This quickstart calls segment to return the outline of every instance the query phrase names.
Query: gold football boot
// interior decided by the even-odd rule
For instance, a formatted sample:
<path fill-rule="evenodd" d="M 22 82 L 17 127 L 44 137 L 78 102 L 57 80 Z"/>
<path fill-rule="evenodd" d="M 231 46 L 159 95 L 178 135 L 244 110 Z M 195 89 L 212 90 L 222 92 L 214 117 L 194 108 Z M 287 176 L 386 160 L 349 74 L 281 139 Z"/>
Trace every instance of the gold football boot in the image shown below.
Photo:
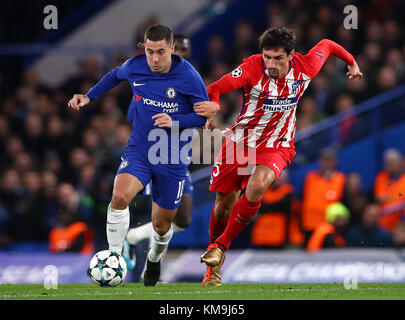
<path fill-rule="evenodd" d="M 215 243 L 208 246 L 207 250 L 201 257 L 201 262 L 207 263 L 207 270 L 203 278 L 202 283 L 203 286 L 219 286 L 222 284 L 221 273 L 220 271 L 225 259 L 225 253 L 219 246 Z"/>

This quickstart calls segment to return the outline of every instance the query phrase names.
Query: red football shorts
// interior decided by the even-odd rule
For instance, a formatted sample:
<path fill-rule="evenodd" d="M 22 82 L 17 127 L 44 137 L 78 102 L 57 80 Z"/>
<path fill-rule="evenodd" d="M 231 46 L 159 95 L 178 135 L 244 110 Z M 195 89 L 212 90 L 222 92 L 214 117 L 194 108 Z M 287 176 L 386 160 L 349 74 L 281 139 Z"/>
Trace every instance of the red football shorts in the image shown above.
<path fill-rule="evenodd" d="M 295 155 L 295 148 L 264 148 L 257 149 L 248 147 L 240 143 L 235 143 L 228 137 L 224 142 L 213 166 L 209 190 L 224 193 L 232 192 L 238 190 L 242 190 L 247 186 L 249 178 L 253 170 L 256 165 L 266 165 L 274 171 L 276 180 L 286 166 L 290 164 Z"/>

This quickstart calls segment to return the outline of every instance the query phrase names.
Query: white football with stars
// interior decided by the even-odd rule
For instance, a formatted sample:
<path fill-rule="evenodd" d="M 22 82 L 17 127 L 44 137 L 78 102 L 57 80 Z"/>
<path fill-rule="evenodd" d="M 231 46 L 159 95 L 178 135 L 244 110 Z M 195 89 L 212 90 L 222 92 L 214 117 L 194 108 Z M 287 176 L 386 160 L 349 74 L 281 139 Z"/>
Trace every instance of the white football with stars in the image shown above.
<path fill-rule="evenodd" d="M 88 271 L 87 269 L 87 274 L 93 282 L 101 286 L 109 286 L 114 287 L 119 285 L 125 279 L 127 272 L 127 268 L 126 263 L 122 256 L 115 252 L 110 250 L 104 250 L 96 253 L 90 261 Z"/>

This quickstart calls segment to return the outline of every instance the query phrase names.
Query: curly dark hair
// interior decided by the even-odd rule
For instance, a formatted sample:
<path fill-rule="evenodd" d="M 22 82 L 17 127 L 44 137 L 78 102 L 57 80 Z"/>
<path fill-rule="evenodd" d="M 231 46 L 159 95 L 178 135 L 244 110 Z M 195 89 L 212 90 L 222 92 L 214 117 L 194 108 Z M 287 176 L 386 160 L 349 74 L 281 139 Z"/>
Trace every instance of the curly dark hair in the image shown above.
<path fill-rule="evenodd" d="M 295 47 L 296 43 L 296 37 L 293 31 L 285 27 L 273 27 L 275 28 L 270 28 L 265 31 L 259 38 L 259 42 L 260 48 L 266 50 L 270 49 L 283 48 L 286 52 L 288 56 Z"/>

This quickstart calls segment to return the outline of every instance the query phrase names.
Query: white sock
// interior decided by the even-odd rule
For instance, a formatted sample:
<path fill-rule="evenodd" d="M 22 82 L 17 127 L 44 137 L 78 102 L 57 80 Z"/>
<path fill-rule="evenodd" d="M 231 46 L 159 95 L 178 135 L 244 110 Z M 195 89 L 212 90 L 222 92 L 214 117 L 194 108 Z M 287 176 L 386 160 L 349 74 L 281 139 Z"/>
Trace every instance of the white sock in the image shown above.
<path fill-rule="evenodd" d="M 106 226 L 107 234 L 107 238 L 109 246 L 109 250 L 115 251 L 120 254 L 122 253 L 123 243 L 127 232 L 129 227 L 129 209 L 128 207 L 122 210 L 119 210 L 111 208 L 111 202 L 108 207 L 107 214 L 107 221 Z"/>
<path fill-rule="evenodd" d="M 141 226 L 129 229 L 129 230 L 126 236 L 126 239 L 130 244 L 135 245 L 139 242 L 143 240 L 148 238 L 151 235 L 153 227 L 152 226 L 152 221 Z"/>
<path fill-rule="evenodd" d="M 164 252 L 167 248 L 170 241 L 173 235 L 173 228 L 171 225 L 171 227 L 167 233 L 162 236 L 156 233 L 157 232 L 153 229 L 152 233 L 153 235 L 152 240 L 151 247 L 149 251 L 148 256 L 149 261 L 154 262 L 159 262 Z"/>
<path fill-rule="evenodd" d="M 141 241 L 150 237 L 150 241 L 153 228 L 152 226 L 152 222 L 150 222 L 145 224 L 138 227 L 132 228 L 130 228 L 126 236 L 126 239 L 130 244 L 135 245 Z M 178 233 L 176 232 L 184 231 L 185 229 L 178 226 L 173 222 L 172 225 L 173 229 L 173 233 Z"/>
<path fill-rule="evenodd" d="M 176 233 L 182 231 L 186 230 L 184 229 L 186 228 L 182 228 L 178 226 L 178 225 L 173 222 L 172 221 L 173 232 Z"/>

